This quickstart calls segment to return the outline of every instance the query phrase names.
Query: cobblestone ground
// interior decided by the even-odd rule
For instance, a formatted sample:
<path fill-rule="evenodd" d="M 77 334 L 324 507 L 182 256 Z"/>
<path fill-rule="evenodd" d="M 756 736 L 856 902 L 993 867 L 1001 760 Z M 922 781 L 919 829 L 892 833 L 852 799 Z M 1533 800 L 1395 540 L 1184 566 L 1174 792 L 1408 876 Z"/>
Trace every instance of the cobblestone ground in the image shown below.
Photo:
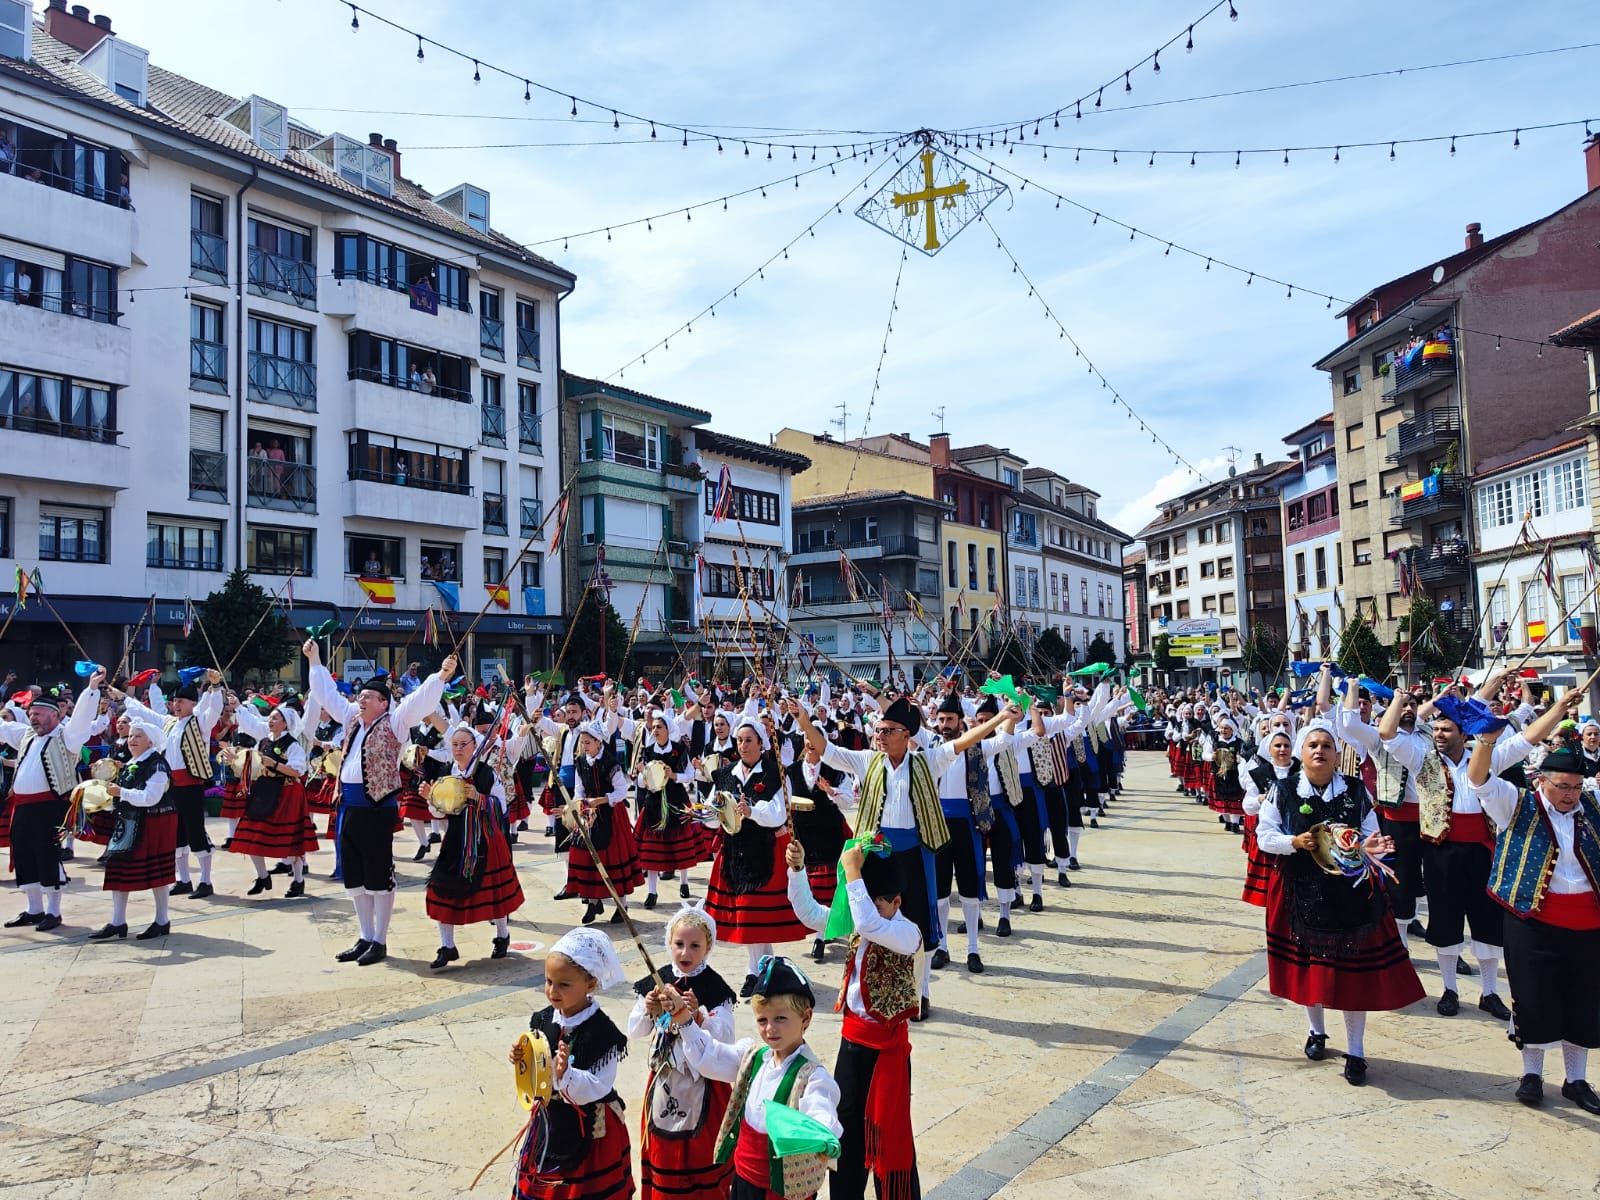
<path fill-rule="evenodd" d="M 1428 1000 L 1402 1013 L 1375 1015 L 1368 1028 L 1369 1087 L 1346 1086 L 1337 1060 L 1306 1062 L 1302 1014 L 1265 993 L 1261 913 L 1238 902 L 1244 856 L 1207 811 L 1173 792 L 1162 754 L 1131 755 L 1127 791 L 1084 839 L 1071 890 L 1046 882 L 1044 912 L 1017 916 L 1011 939 L 985 939 L 986 974 L 970 976 L 956 962 L 935 976 L 933 1021 L 914 1027 L 914 1119 L 925 1192 L 936 1198 L 1235 1197 L 1574 1195 L 1595 1190 L 1599 1122 L 1559 1099 L 1558 1056 L 1551 1055 L 1547 1108 L 1529 1111 L 1511 1101 L 1520 1062 L 1499 1026 L 1476 1008 L 1476 979 L 1465 980 L 1461 1016 L 1438 1018 Z M 541 998 L 542 950 L 581 914 L 578 903 L 552 901 L 565 871 L 536 829 L 515 851 L 528 903 L 512 920 L 513 956 L 489 962 L 489 926 L 461 931 L 462 963 L 430 973 L 437 932 L 422 910 L 427 865 L 403 861 L 388 963 L 365 969 L 332 958 L 355 938 L 353 911 L 327 876 L 332 854 L 317 854 L 305 899 L 245 898 L 249 861 L 221 853 L 214 900 L 173 899 L 174 931 L 164 942 L 86 942 L 110 911 L 96 867 L 77 861 L 60 931 L 0 934 L 0 1198 L 458 1197 L 520 1122 L 504 1053 Z M 812 1045 L 831 1062 L 839 1024 L 831 1012 L 843 952 L 835 946 L 823 967 Z M 625 1062 L 618 1086 L 636 1120 L 646 1058 L 642 1048 Z M 671 902 L 638 916 L 644 936 L 658 944 Z M 506 1196 L 510 1169 L 502 1162 L 471 1195 Z M 737 985 L 744 951 L 726 947 L 712 961 Z M 609 926 L 632 978 L 643 966 L 618 928 Z M 631 1000 L 617 988 L 603 1003 L 620 1023 Z M 134 897 L 130 928 L 149 922 L 149 898 Z M 1437 971 L 1419 950 L 1424 985 L 1437 996 Z M 414 845 L 408 832 L 395 842 L 405 861 Z"/>

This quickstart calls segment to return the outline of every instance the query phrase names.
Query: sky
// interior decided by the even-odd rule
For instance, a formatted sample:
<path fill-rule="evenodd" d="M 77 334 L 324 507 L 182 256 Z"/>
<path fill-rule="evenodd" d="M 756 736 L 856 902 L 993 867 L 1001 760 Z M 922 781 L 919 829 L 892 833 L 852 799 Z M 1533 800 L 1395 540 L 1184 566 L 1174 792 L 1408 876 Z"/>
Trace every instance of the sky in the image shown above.
<path fill-rule="evenodd" d="M 1590 0 L 1458 0 L 1402 20 L 1391 2 L 1356 0 L 1333 5 L 1247 0 L 1197 23 L 1190 53 L 1182 41 L 1105 93 L 1104 104 L 1014 145 L 968 152 L 968 165 L 1007 182 L 1009 193 L 932 258 L 910 251 L 852 211 L 893 171 L 881 154 L 790 180 L 831 155 L 737 148 L 756 128 L 906 132 L 956 129 L 1050 113 L 1139 61 L 1202 14 L 1211 0 L 884 5 L 845 3 L 518 3 L 513 0 L 374 0 L 362 6 L 518 76 L 510 81 L 431 47 L 418 63 L 415 41 L 367 16 L 355 31 L 340 0 L 99 0 L 120 35 L 150 50 L 153 62 L 241 96 L 258 92 L 320 131 L 397 138 L 406 176 L 435 192 L 466 181 L 491 190 L 493 225 L 574 271 L 579 283 L 561 308 L 562 366 L 662 397 L 711 411 L 717 430 L 763 441 L 783 425 L 847 435 L 949 431 L 955 445 L 992 442 L 1100 492 L 1100 514 L 1131 534 L 1197 478 L 1137 426 L 1141 420 L 1206 477 L 1285 452 L 1282 436 L 1332 408 L 1329 379 L 1310 364 L 1345 339 L 1337 302 L 1459 250 L 1469 221 L 1490 237 L 1572 201 L 1583 191 L 1582 127 L 1458 140 L 1454 157 L 1444 144 L 1386 147 L 1391 141 L 1600 118 L 1600 47 L 1218 99 L 1164 103 L 1217 93 L 1596 42 Z M 610 107 L 724 133 L 723 151 L 627 123 L 611 128 Z M 791 250 L 664 349 L 651 349 L 799 236 Z M 1255 283 L 1164 247 L 1170 241 L 1296 285 Z M 1041 298 L 1138 417 L 1118 407 L 1040 307 Z M 1149 150 L 1278 148 L 1235 167 L 1231 155 L 1149 159 Z M 522 77 L 598 102 L 572 118 L 566 95 L 523 101 Z M 664 211 L 677 215 L 610 235 L 559 238 Z M 1383 148 L 1289 154 L 1282 147 L 1370 142 Z M 682 208 L 764 184 L 760 193 L 682 216 Z M 1133 148 L 1111 159 L 1034 145 Z M 829 146 L 849 136 L 770 135 Z M 1133 238 L 1094 211 L 1155 236 Z"/>

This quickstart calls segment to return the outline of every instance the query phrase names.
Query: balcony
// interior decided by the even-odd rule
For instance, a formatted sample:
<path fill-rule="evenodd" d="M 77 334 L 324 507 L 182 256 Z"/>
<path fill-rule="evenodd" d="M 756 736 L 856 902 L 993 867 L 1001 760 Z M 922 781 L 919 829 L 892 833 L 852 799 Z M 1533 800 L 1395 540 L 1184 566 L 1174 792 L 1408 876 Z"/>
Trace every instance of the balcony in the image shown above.
<path fill-rule="evenodd" d="M 1418 549 L 1413 558 L 1415 574 L 1424 584 L 1438 584 L 1463 579 L 1468 571 L 1469 559 L 1465 538 L 1452 538 Z"/>
<path fill-rule="evenodd" d="M 224 237 L 191 227 L 191 250 L 190 273 L 192 278 L 202 279 L 225 285 L 228 277 L 227 242 Z"/>
<path fill-rule="evenodd" d="M 480 443 L 502 448 L 506 446 L 506 413 L 503 407 L 485 405 L 481 407 L 480 428 Z"/>
<path fill-rule="evenodd" d="M 407 437 L 425 431 L 428 437 L 450 446 L 476 445 L 481 435 L 481 414 L 468 393 L 436 387 L 431 393 L 412 388 L 404 377 L 383 376 L 379 373 L 357 370 L 349 373 L 352 383 L 352 404 L 348 427 L 375 430 Z M 397 398 L 395 388 L 411 394 Z"/>
<path fill-rule="evenodd" d="M 479 323 L 480 356 L 505 361 L 505 328 L 503 320 L 481 315 Z"/>
<path fill-rule="evenodd" d="M 540 336 L 537 329 L 517 327 L 516 331 L 517 343 L 517 360 L 519 366 L 535 369 L 540 368 Z"/>
<path fill-rule="evenodd" d="M 424 480 L 413 475 L 362 467 L 352 467 L 343 486 L 343 515 L 413 525 L 421 524 L 442 527 L 457 531 L 475 526 L 481 515 L 470 485 Z"/>
<path fill-rule="evenodd" d="M 0 477 L 20 479 L 36 485 L 39 481 L 69 481 L 79 486 L 117 491 L 131 486 L 131 456 L 125 446 L 118 445 L 119 431 L 106 422 L 79 425 L 42 416 L 0 410 L 0 431 L 7 431 L 2 441 L 8 453 L 0 455 Z M 14 433 L 27 435 L 21 442 L 8 434 Z M 0 406 L 10 400 L 0 394 Z"/>
<path fill-rule="evenodd" d="M 879 539 L 882 557 L 920 557 L 924 546 L 920 539 L 914 535 L 885 535 Z"/>
<path fill-rule="evenodd" d="M 485 492 L 482 496 L 482 528 L 485 533 L 503 534 L 507 532 L 506 498 L 504 494 Z"/>
<path fill-rule="evenodd" d="M 70 186 L 70 181 L 62 181 L 61 190 L 52 195 L 39 190 L 37 182 L 51 183 L 50 179 L 31 181 L 20 173 L 0 172 L 0 211 L 5 214 L 5 237 L 34 246 L 71 247 L 78 256 L 121 268 L 132 266 L 138 226 L 136 216 L 121 202 L 114 205 Z"/>
<path fill-rule="evenodd" d="M 518 441 L 520 449 L 542 453 L 542 422 L 538 413 L 520 413 L 518 423 Z"/>
<path fill-rule="evenodd" d="M 253 350 L 248 357 L 248 393 L 250 399 L 309 412 L 317 410 L 317 377 L 315 364 Z"/>
<path fill-rule="evenodd" d="M 1439 473 L 1429 475 L 1417 483 L 1405 485 L 1407 489 L 1415 489 L 1415 494 L 1408 499 L 1404 498 L 1405 491 L 1391 498 L 1389 527 L 1398 528 L 1420 519 L 1437 515 L 1459 513 L 1465 508 L 1467 490 L 1465 477 L 1458 473 Z"/>
<path fill-rule="evenodd" d="M 1428 411 L 1400 424 L 1387 435 L 1387 457 L 1390 462 L 1399 462 L 1411 456 L 1445 448 L 1461 438 L 1461 411 L 1453 406 Z"/>
<path fill-rule="evenodd" d="M 316 309 L 317 287 L 315 263 L 271 253 L 253 246 L 249 248 L 247 280 L 249 291 L 253 294 L 284 301 L 305 308 Z"/>
<path fill-rule="evenodd" d="M 1388 386 L 1383 393 L 1384 402 L 1390 402 L 1408 394 L 1417 393 L 1433 385 L 1452 383 L 1455 379 L 1456 370 L 1455 357 L 1451 354 L 1443 357 L 1427 358 L 1420 356 L 1410 367 L 1402 366 L 1397 360 L 1392 366 Z"/>
<path fill-rule="evenodd" d="M 343 278 L 325 277 L 319 281 L 316 308 L 325 314 L 346 319 L 344 325 L 347 332 L 356 330 L 464 358 L 476 359 L 480 351 L 479 317 L 441 302 L 436 312 L 414 307 L 410 293 L 377 283 L 367 283 L 351 274 Z"/>
<path fill-rule="evenodd" d="M 191 449 L 189 453 L 189 498 L 197 500 L 226 503 L 228 498 L 228 459 L 225 453 Z"/>
<path fill-rule="evenodd" d="M 522 499 L 519 503 L 520 513 L 519 534 L 524 537 L 532 537 L 538 529 L 543 518 L 542 501 L 534 499 Z"/>
<path fill-rule="evenodd" d="M 94 321 L 41 306 L 0 302 L 0 347 L 7 347 L 4 358 L 18 364 L 17 350 L 25 347 L 27 369 L 116 385 L 126 385 L 132 379 L 131 360 L 132 333 L 127 327 Z"/>
<path fill-rule="evenodd" d="M 247 494 L 249 507 L 306 513 L 316 513 L 316 471 L 314 465 L 307 463 L 289 463 L 270 460 L 250 459 L 247 470 Z"/>
<path fill-rule="evenodd" d="M 1471 606 L 1464 607 L 1459 606 L 1447 611 L 1438 611 L 1437 618 L 1441 627 L 1453 635 L 1461 636 L 1476 637 L 1478 632 L 1478 616 Z"/>
<path fill-rule="evenodd" d="M 703 480 L 699 468 L 669 462 L 662 467 L 662 481 L 667 490 L 693 496 L 698 495 Z"/>
<path fill-rule="evenodd" d="M 227 391 L 227 350 L 224 343 L 191 338 L 191 388 L 222 394 Z"/>

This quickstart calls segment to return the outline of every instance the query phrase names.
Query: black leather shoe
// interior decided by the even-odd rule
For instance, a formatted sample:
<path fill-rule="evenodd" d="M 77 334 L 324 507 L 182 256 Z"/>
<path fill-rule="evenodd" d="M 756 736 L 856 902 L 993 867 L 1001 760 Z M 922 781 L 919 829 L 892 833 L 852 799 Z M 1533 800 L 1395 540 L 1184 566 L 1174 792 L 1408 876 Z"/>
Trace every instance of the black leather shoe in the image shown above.
<path fill-rule="evenodd" d="M 247 891 L 247 895 L 252 896 L 266 892 L 272 891 L 272 884 L 271 875 L 258 877 Z"/>
<path fill-rule="evenodd" d="M 60 862 L 69 862 L 75 860 L 75 853 L 71 848 L 61 847 L 58 857 Z"/>
<path fill-rule="evenodd" d="M 530 830 L 527 820 L 521 820 L 516 827 L 519 832 Z"/>
<path fill-rule="evenodd" d="M 193 894 L 194 889 L 192 884 L 188 881 L 181 881 L 173 885 L 169 890 L 169 896 L 180 896 Z"/>
<path fill-rule="evenodd" d="M 45 913 L 39 917 L 34 927 L 41 932 L 54 930 L 62 924 L 62 918 L 56 914 Z"/>
<path fill-rule="evenodd" d="M 497 936 L 492 939 L 492 946 L 491 959 L 505 959 L 508 955 L 510 940 L 509 936 Z"/>
<path fill-rule="evenodd" d="M 968 972 L 974 974 L 980 974 L 984 973 L 985 968 L 980 956 L 976 953 L 968 953 L 966 963 Z"/>
<path fill-rule="evenodd" d="M 1074 855 L 1068 858 L 1068 869 L 1075 871 L 1081 869 L 1079 861 Z"/>
<path fill-rule="evenodd" d="M 1305 1056 L 1312 1061 L 1322 1061 L 1326 1056 L 1327 1034 L 1308 1033 L 1304 1049 Z"/>
<path fill-rule="evenodd" d="M 459 951 L 454 947 L 440 947 L 430 965 L 430 970 L 440 970 L 450 963 L 458 961 L 460 957 Z"/>
<path fill-rule="evenodd" d="M 285 893 L 285 898 L 295 898 L 305 896 L 305 885 L 304 880 L 300 880 L 291 882 Z"/>
<path fill-rule="evenodd" d="M 1502 999 L 1495 993 L 1491 993 L 1480 998 L 1479 1008 L 1501 1021 L 1508 1021 L 1512 1018 L 1510 1011 Z"/>
<path fill-rule="evenodd" d="M 387 956 L 386 945 L 380 942 L 370 942 L 365 951 L 356 961 L 359 966 L 365 966 L 377 964 L 385 960 Z"/>
<path fill-rule="evenodd" d="M 214 895 L 214 889 L 212 884 L 203 882 L 195 887 L 191 895 L 191 899 L 200 899 L 209 898 Z"/>
<path fill-rule="evenodd" d="M 438 844 L 441 840 L 441 835 L 436 832 L 430 831 L 429 840 L 429 844 Z"/>
<path fill-rule="evenodd" d="M 826 944 L 823 938 L 818 938 L 814 940 L 811 955 L 814 962 L 821 963 L 825 960 L 826 948 Z"/>
<path fill-rule="evenodd" d="M 1537 1107 L 1543 1104 L 1544 1094 L 1542 1078 L 1539 1074 L 1530 1073 L 1522 1076 L 1515 1092 L 1515 1097 L 1520 1103 L 1532 1107 Z"/>
<path fill-rule="evenodd" d="M 1012 929 L 1011 922 L 1008 917 L 1000 917 L 997 923 L 996 935 L 1003 938 L 1011 935 Z"/>
<path fill-rule="evenodd" d="M 224 839 L 219 848 L 224 851 L 230 850 L 234 839 L 231 836 Z"/>
<path fill-rule="evenodd" d="M 553 899 L 557 901 L 573 898 L 571 893 L 564 888 L 553 895 Z"/>
<path fill-rule="evenodd" d="M 1452 989 L 1445 989 L 1436 1005 L 1436 1010 L 1440 1015 L 1449 1017 L 1457 1015 L 1459 1011 L 1459 1000 L 1457 992 Z"/>
<path fill-rule="evenodd" d="M 152 940 L 168 936 L 171 930 L 170 921 L 152 924 L 138 935 L 135 940 Z"/>
<path fill-rule="evenodd" d="M 624 921 L 624 914 L 620 907 L 613 911 L 608 923 L 614 925 L 622 924 Z"/>
<path fill-rule="evenodd" d="M 27 912 L 23 912 L 11 920 L 4 923 L 4 928 L 17 928 L 35 926 L 44 914 L 40 913 L 36 914 Z"/>
<path fill-rule="evenodd" d="M 646 909 L 653 909 L 657 906 L 658 898 L 656 893 L 648 893 L 642 905 Z"/>
<path fill-rule="evenodd" d="M 1089 828 L 1098 828 L 1098 822 L 1095 817 L 1091 817 L 1089 823 Z"/>
<path fill-rule="evenodd" d="M 924 1022 L 929 1019 L 930 1013 L 930 1004 L 929 997 L 923 996 L 920 1001 L 920 1005 L 918 1014 L 910 1019 L 919 1022 Z"/>
<path fill-rule="evenodd" d="M 686 879 L 680 883 L 679 892 L 680 898 L 687 900 L 691 896 L 689 885 Z"/>
<path fill-rule="evenodd" d="M 1043 912 L 1044 906 L 1042 896 L 1036 893 L 1032 897 L 1029 906 L 1029 911 L 1035 913 Z"/>
<path fill-rule="evenodd" d="M 1421 940 L 1426 939 L 1427 931 L 1425 925 L 1418 919 L 1412 918 L 1407 926 L 1407 932 L 1409 937 Z"/>
<path fill-rule="evenodd" d="M 1367 1062 L 1363 1057 L 1346 1054 L 1343 1075 L 1347 1083 L 1353 1086 L 1364 1086 L 1366 1082 L 1367 1070 Z"/>
<path fill-rule="evenodd" d="M 739 995 L 743 999 L 747 999 L 753 995 L 757 982 L 755 974 L 747 974 L 740 989 Z"/>
<path fill-rule="evenodd" d="M 580 924 L 587 925 L 593 924 L 603 907 L 590 903 L 586 905 L 584 914 Z"/>
<path fill-rule="evenodd" d="M 950 960 L 948 953 L 943 947 L 937 947 L 933 952 L 930 959 L 930 968 L 937 970 L 947 966 Z"/>
<path fill-rule="evenodd" d="M 426 859 L 430 849 L 429 844 L 421 844 L 415 852 L 412 859 L 413 862 L 421 862 Z"/>
<path fill-rule="evenodd" d="M 1072 885 L 1070 878 L 1066 871 L 1058 871 L 1058 886 L 1062 888 L 1070 888 Z"/>
<path fill-rule="evenodd" d="M 272 875 L 292 875 L 292 868 L 290 864 L 282 862 L 278 862 L 268 873 Z"/>
<path fill-rule="evenodd" d="M 1600 1115 L 1600 1098 L 1589 1083 L 1583 1080 L 1564 1082 L 1561 1091 L 1562 1096 L 1591 1114 Z"/>
<path fill-rule="evenodd" d="M 1464 977 L 1473 977 L 1476 973 L 1472 965 L 1463 958 L 1458 961 L 1458 975 Z"/>
<path fill-rule="evenodd" d="M 125 923 L 116 925 L 108 924 L 91 934 L 88 940 L 101 941 L 110 940 L 114 938 L 126 939 L 128 932 L 128 927 Z"/>
<path fill-rule="evenodd" d="M 368 949 L 373 944 L 362 937 L 356 941 L 351 947 L 336 955 L 336 961 L 345 963 L 358 960 Z"/>

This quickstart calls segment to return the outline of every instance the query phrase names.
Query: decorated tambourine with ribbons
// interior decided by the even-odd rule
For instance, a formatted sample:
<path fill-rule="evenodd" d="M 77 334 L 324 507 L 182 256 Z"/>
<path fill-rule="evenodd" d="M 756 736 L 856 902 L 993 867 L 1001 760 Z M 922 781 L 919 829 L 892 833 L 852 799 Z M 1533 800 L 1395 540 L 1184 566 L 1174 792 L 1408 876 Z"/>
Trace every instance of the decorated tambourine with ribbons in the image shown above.
<path fill-rule="evenodd" d="M 552 1051 L 544 1034 L 539 1032 L 524 1032 L 516 1042 L 513 1053 L 515 1083 L 519 1104 L 524 1111 L 531 1111 L 534 1107 L 548 1102 L 554 1095 L 554 1065 Z"/>
<path fill-rule="evenodd" d="M 1323 873 L 1350 879 L 1353 887 L 1366 880 L 1381 888 L 1385 879 L 1392 881 L 1396 879 L 1395 874 L 1383 861 L 1366 850 L 1364 838 L 1359 829 L 1341 823 L 1319 822 L 1307 829 L 1316 843 L 1310 854 Z"/>

